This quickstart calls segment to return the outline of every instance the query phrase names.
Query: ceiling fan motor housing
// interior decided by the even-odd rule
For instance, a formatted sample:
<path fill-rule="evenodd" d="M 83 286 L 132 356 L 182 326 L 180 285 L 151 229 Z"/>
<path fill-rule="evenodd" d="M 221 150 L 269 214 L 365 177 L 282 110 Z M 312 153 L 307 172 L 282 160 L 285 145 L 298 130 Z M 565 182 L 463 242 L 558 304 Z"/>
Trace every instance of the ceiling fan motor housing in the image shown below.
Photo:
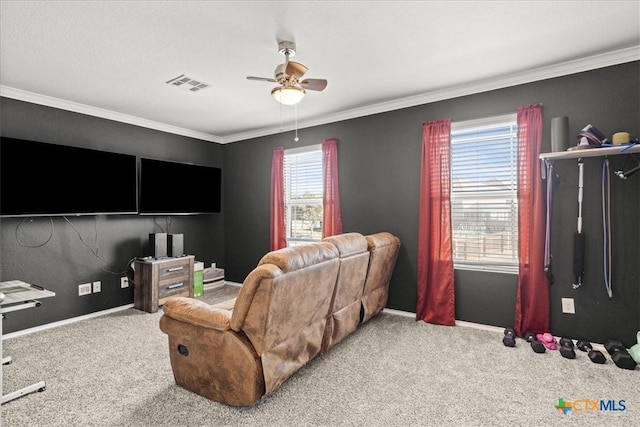
<path fill-rule="evenodd" d="M 296 46 L 294 42 L 288 41 L 279 41 L 278 44 L 278 48 L 279 48 L 278 52 L 283 55 L 288 55 L 291 57 L 295 56 L 296 52 Z"/>
<path fill-rule="evenodd" d="M 288 77 L 286 73 L 286 69 L 287 63 L 282 63 L 284 64 L 279 64 L 276 68 L 274 73 L 275 75 L 275 80 L 282 84 L 285 80 L 286 82 Z"/>

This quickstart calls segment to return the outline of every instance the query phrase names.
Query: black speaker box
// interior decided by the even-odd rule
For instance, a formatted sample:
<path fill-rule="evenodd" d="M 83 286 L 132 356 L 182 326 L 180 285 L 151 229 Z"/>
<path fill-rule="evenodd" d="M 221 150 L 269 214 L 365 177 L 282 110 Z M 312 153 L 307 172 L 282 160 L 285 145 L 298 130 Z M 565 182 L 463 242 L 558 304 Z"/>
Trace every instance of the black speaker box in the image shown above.
<path fill-rule="evenodd" d="M 569 119 L 565 115 L 560 117 L 556 117 L 551 120 L 551 148 L 553 152 L 565 151 L 570 148 L 569 129 Z"/>
<path fill-rule="evenodd" d="M 171 257 L 178 257 L 184 255 L 183 234 L 168 234 L 168 255 Z"/>
<path fill-rule="evenodd" d="M 167 257 L 167 233 L 149 233 L 149 254 L 156 258 L 160 258 Z"/>

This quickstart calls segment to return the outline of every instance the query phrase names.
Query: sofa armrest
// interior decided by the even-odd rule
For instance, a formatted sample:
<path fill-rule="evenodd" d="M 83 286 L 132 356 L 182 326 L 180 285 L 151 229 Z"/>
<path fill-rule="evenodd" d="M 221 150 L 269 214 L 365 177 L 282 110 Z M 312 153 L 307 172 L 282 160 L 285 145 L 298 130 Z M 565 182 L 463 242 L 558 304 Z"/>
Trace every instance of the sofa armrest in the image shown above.
<path fill-rule="evenodd" d="M 174 297 L 168 299 L 163 306 L 163 313 L 173 319 L 210 329 L 221 331 L 229 330 L 231 316 L 233 311 L 222 307 L 208 305 L 202 301 L 185 297 Z"/>

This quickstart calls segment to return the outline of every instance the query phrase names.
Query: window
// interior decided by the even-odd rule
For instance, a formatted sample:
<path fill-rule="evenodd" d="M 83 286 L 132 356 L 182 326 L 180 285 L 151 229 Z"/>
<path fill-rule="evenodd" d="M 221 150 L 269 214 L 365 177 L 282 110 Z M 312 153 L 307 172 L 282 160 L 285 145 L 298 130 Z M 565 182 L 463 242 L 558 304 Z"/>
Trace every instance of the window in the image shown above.
<path fill-rule="evenodd" d="M 287 235 L 287 245 L 291 246 L 322 240 L 323 200 L 323 157 L 321 144 L 295 149 L 285 150 L 284 155 L 285 211 L 285 219 Z"/>
<path fill-rule="evenodd" d="M 518 217 L 517 194 L 517 120 L 514 114 L 478 121 L 453 123 L 451 135 L 451 166 L 452 182 L 451 201 L 452 213 L 453 259 L 455 268 L 462 269 L 514 273 L 518 273 Z"/>

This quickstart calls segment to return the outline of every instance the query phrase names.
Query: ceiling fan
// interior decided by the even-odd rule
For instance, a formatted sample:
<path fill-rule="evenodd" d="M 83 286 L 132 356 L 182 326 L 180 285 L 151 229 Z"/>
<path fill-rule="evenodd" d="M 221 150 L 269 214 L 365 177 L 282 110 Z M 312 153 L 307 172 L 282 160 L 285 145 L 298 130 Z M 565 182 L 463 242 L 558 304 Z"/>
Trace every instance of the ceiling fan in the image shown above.
<path fill-rule="evenodd" d="M 279 53 L 285 56 L 285 62 L 277 66 L 275 70 L 275 78 L 269 78 L 248 76 L 247 79 L 252 80 L 272 82 L 281 84 L 271 91 L 272 96 L 279 102 L 286 105 L 294 105 L 301 101 L 305 94 L 305 90 L 321 91 L 325 89 L 327 85 L 327 79 L 309 79 L 301 80 L 302 76 L 308 71 L 307 67 L 300 63 L 288 59 L 296 54 L 296 50 L 295 43 L 290 41 L 281 41 L 278 43 Z"/>

